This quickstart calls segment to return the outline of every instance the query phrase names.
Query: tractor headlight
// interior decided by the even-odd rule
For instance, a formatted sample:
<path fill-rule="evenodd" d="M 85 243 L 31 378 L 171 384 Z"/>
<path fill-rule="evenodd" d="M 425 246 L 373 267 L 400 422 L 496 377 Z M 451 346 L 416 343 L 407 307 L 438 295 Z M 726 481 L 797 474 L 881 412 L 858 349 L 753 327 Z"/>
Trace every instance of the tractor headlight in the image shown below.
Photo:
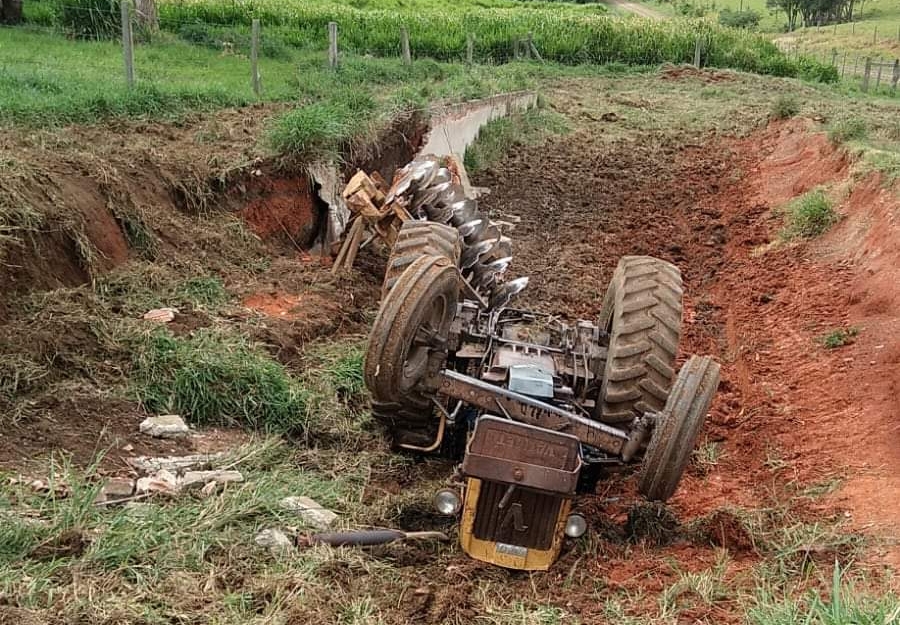
<path fill-rule="evenodd" d="M 573 513 L 568 516 L 565 527 L 565 533 L 568 537 L 575 538 L 581 537 L 587 531 L 587 524 L 585 518 L 579 514 Z"/>
<path fill-rule="evenodd" d="M 439 513 L 448 516 L 457 514 L 461 508 L 462 502 L 457 491 L 451 488 L 444 488 L 436 492 L 433 499 L 433 504 Z"/>

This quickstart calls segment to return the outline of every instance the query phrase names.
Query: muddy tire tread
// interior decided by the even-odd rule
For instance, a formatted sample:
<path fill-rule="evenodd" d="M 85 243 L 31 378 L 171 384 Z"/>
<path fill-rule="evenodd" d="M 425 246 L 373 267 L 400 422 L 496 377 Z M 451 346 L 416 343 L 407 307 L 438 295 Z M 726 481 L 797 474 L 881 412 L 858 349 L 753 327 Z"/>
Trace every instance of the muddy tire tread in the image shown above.
<path fill-rule="evenodd" d="M 404 271 L 421 256 L 434 256 L 448 258 L 454 266 L 458 265 L 461 249 L 461 245 L 458 232 L 455 228 L 434 222 L 414 220 L 407 220 L 402 226 L 387 262 L 382 288 L 382 298 L 386 297 Z"/>
<path fill-rule="evenodd" d="M 665 502 L 674 494 L 693 452 L 696 442 L 717 389 L 720 375 L 720 365 L 708 357 L 692 356 L 682 368 L 671 390 L 665 408 L 659 413 L 659 418 L 644 456 L 638 482 L 639 492 L 648 500 Z"/>
<path fill-rule="evenodd" d="M 599 319 L 601 327 L 610 331 L 610 342 L 602 383 L 596 418 L 609 424 L 625 424 L 647 412 L 656 412 L 662 409 L 675 376 L 675 362 L 681 330 L 682 308 L 682 280 L 679 270 L 674 265 L 653 257 L 643 256 L 626 256 L 620 260 L 604 298 Z"/>

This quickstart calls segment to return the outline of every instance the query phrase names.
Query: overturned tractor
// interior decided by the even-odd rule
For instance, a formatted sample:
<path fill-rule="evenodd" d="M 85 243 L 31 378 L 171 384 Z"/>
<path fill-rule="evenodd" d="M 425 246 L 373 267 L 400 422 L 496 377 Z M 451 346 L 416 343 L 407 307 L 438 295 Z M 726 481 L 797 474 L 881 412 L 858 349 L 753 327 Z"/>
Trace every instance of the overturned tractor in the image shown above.
<path fill-rule="evenodd" d="M 528 278 L 506 279 L 512 246 L 499 225 L 480 212 L 456 173 L 433 157 L 422 157 L 401 169 L 379 201 L 405 217 L 394 235 L 384 283 L 382 303 L 370 335 L 365 364 L 365 381 L 372 395 L 374 416 L 385 425 L 396 447 L 418 453 L 445 452 L 461 458 L 462 483 L 436 493 L 435 503 L 441 513 L 460 515 L 460 541 L 465 551 L 477 559 L 516 569 L 547 569 L 559 554 L 565 538 L 583 535 L 588 523 L 577 511 L 576 494 L 593 491 L 604 466 L 637 467 L 640 494 L 652 501 L 666 501 L 677 489 L 719 382 L 719 366 L 709 357 L 691 356 L 678 372 L 675 368 L 682 321 L 682 279 L 677 266 L 649 256 L 624 256 L 617 265 L 596 320 L 563 323 L 554 316 L 511 307 L 511 300 L 527 286 Z"/>

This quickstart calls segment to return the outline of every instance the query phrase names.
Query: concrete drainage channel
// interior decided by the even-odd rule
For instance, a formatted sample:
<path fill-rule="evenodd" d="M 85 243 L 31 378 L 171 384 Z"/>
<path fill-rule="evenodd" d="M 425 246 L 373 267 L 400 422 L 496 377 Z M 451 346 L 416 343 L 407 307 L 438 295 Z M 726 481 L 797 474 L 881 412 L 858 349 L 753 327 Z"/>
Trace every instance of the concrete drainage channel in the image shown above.
<path fill-rule="evenodd" d="M 461 163 L 467 149 L 478 137 L 482 128 L 491 121 L 517 113 L 525 112 L 537 105 L 537 94 L 529 91 L 523 91 L 496 95 L 488 98 L 435 108 L 431 110 L 429 128 L 414 156 L 433 155 L 439 157 L 456 155 Z M 308 166 L 307 171 L 315 187 L 318 197 L 328 208 L 321 240 L 328 246 L 337 241 L 346 229 L 351 214 L 341 195 L 345 183 L 338 168 L 334 164 L 318 162 Z"/>

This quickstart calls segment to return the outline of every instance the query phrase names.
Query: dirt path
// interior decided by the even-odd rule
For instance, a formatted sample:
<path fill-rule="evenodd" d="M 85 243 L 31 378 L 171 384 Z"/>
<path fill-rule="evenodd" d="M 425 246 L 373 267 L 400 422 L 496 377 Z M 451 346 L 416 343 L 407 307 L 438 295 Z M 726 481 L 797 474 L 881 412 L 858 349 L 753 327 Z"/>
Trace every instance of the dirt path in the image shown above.
<path fill-rule="evenodd" d="M 639 3 L 622 0 L 605 0 L 609 6 L 629 12 L 641 17 L 656 20 L 663 20 L 667 17 L 660 12 L 645 5 Z"/>

